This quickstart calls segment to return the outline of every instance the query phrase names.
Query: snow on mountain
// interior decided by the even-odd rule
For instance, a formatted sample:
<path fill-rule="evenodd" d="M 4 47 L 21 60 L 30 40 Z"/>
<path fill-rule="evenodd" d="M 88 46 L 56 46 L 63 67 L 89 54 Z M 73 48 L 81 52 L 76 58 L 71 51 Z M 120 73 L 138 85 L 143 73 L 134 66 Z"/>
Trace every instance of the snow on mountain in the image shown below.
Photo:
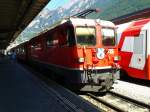
<path fill-rule="evenodd" d="M 38 15 L 29 25 L 19 36 L 19 38 L 17 38 L 17 41 L 23 41 L 32 38 L 37 35 L 44 30 L 49 27 L 56 22 L 65 17 L 71 16 L 80 12 L 86 9 L 93 8 L 100 8 L 100 13 L 98 14 L 92 14 L 87 17 L 94 18 L 99 18 L 103 19 L 110 20 L 119 16 L 142 9 L 143 8 L 150 7 L 150 0 L 139 1 L 135 0 L 129 1 L 131 0 L 124 0 L 126 1 L 118 0 L 113 1 L 111 0 L 69 0 L 71 1 L 67 4 L 54 10 L 50 10 L 46 8 L 41 11 Z"/>

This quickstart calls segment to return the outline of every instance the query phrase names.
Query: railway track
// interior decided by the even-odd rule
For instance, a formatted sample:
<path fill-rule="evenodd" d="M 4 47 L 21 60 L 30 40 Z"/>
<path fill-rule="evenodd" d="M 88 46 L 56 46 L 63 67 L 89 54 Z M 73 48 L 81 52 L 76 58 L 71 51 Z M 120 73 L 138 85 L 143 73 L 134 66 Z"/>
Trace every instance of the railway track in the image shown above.
<path fill-rule="evenodd" d="M 98 107 L 102 108 L 104 111 L 108 111 L 113 112 L 113 111 L 124 112 L 150 112 L 150 105 L 143 103 L 139 101 L 137 101 L 128 97 L 122 95 L 114 92 L 109 91 L 111 92 L 109 92 L 104 96 L 100 96 L 89 93 L 85 94 L 87 95 L 82 95 L 80 96 L 94 104 Z"/>
<path fill-rule="evenodd" d="M 86 100 L 87 100 L 98 107 L 99 109 L 97 110 L 102 110 L 108 112 L 112 112 L 116 111 L 123 112 L 150 112 L 150 105 L 140 102 L 125 96 L 121 95 L 117 93 L 109 91 L 104 97 L 103 95 L 103 97 L 99 95 L 99 96 L 94 94 L 88 93 L 84 95 L 80 95 Z M 84 109 L 80 108 L 81 107 L 76 105 L 78 104 L 72 102 L 73 99 L 68 99 L 66 95 L 68 95 L 62 91 L 57 92 L 56 90 L 58 89 L 54 88 L 52 88 L 47 90 L 48 92 L 53 93 L 55 94 L 57 98 L 59 103 L 65 107 L 68 111 L 77 112 L 84 111 Z M 45 82 L 43 83 L 47 83 L 46 85 L 50 85 L 48 83 L 51 82 L 47 79 L 49 78 L 43 77 L 43 75 L 36 75 Z M 62 92 L 63 96 L 59 94 Z M 45 87 L 46 89 L 48 88 L 46 87 Z M 95 102 L 97 103 L 92 103 Z M 56 84 L 52 84 L 54 85 Z M 55 86 L 51 86 L 53 87 Z"/>

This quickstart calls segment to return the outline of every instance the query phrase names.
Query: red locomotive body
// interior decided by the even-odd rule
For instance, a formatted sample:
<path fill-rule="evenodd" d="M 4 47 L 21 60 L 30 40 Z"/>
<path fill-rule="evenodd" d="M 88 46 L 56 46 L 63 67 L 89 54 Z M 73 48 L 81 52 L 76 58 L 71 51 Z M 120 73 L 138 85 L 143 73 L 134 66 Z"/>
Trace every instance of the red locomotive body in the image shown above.
<path fill-rule="evenodd" d="M 118 26 L 117 35 L 118 33 L 118 42 L 120 51 L 119 53 L 121 57 L 121 59 L 120 64 L 124 72 L 122 73 L 126 73 L 130 76 L 136 78 L 150 80 L 150 59 L 150 37 L 150 18 L 146 19 L 143 19 L 119 25 Z"/>
<path fill-rule="evenodd" d="M 118 50 L 116 46 L 115 24 L 108 21 L 88 19 L 74 18 L 67 18 L 69 19 L 64 19 L 50 28 L 49 30 L 30 40 L 27 44 L 28 56 L 28 60 L 39 64 L 43 67 L 47 68 L 56 73 L 58 78 L 59 77 L 67 83 L 73 87 L 81 87 L 80 89 L 84 91 L 88 90 L 93 91 L 109 90 L 113 83 L 114 79 L 118 77 L 118 70 L 117 66 L 118 60 Z"/>
<path fill-rule="evenodd" d="M 14 50 L 16 51 L 17 57 L 18 60 L 21 61 L 25 62 L 26 61 L 28 56 L 27 51 L 27 46 L 28 42 L 25 42 L 15 47 Z"/>

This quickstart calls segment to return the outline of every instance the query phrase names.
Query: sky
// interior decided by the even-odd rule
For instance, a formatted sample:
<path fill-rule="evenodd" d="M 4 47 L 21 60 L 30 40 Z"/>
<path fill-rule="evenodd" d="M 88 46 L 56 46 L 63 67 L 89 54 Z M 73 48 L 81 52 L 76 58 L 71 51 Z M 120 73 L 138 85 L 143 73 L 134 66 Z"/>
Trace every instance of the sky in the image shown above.
<path fill-rule="evenodd" d="M 51 0 L 47 5 L 45 8 L 47 8 L 51 10 L 52 10 L 64 5 L 70 1 L 71 0 Z"/>

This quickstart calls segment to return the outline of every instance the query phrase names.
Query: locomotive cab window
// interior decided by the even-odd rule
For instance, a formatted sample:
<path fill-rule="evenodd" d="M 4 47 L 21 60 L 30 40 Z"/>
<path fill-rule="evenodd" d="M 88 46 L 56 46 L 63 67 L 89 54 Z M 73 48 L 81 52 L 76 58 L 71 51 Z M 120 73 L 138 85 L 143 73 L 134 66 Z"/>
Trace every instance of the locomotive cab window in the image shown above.
<path fill-rule="evenodd" d="M 103 39 L 102 40 L 103 45 L 106 46 L 115 46 L 115 29 L 109 28 L 102 28 L 101 30 Z"/>
<path fill-rule="evenodd" d="M 76 32 L 77 44 L 80 45 L 92 46 L 96 45 L 96 32 L 94 27 L 77 27 L 76 30 Z"/>

